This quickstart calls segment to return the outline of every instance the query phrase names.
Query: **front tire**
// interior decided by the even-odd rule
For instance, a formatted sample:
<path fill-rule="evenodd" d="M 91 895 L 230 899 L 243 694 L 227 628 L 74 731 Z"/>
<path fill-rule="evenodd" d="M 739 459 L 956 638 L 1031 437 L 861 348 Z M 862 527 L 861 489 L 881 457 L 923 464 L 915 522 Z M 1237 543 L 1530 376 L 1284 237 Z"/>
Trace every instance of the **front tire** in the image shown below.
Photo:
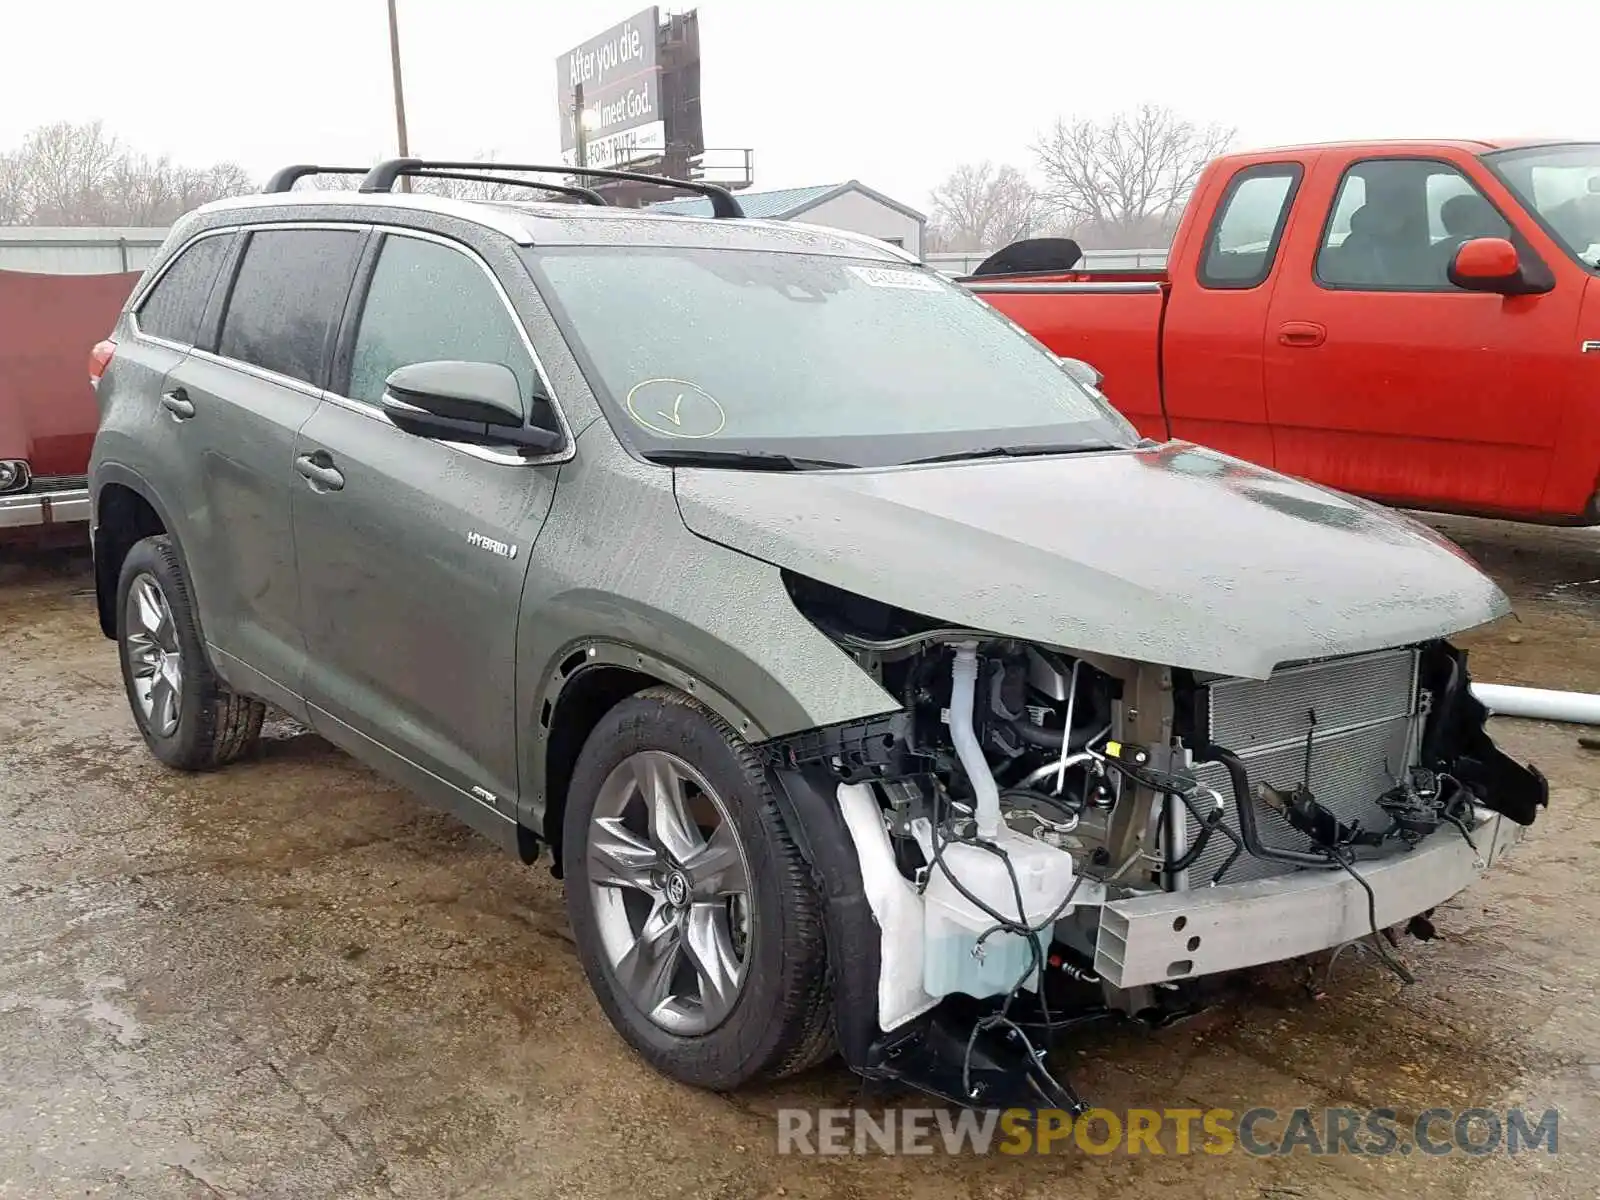
<path fill-rule="evenodd" d="M 759 1078 L 776 1078 L 816 1064 L 833 1053 L 832 1008 L 820 901 L 807 866 L 787 831 L 759 759 L 731 727 L 692 699 L 669 688 L 652 688 L 620 703 L 601 720 L 584 745 L 569 788 L 563 835 L 566 903 L 583 967 L 606 1015 L 626 1040 L 658 1071 L 684 1084 L 729 1091 Z"/>
<path fill-rule="evenodd" d="M 264 715 L 262 702 L 230 692 L 214 674 L 201 636 L 189 586 L 170 537 L 161 535 L 143 539 L 132 547 L 123 562 L 117 589 L 117 645 L 126 692 L 137 726 L 151 752 L 167 766 L 196 772 L 221 767 L 247 753 L 258 741 Z"/>

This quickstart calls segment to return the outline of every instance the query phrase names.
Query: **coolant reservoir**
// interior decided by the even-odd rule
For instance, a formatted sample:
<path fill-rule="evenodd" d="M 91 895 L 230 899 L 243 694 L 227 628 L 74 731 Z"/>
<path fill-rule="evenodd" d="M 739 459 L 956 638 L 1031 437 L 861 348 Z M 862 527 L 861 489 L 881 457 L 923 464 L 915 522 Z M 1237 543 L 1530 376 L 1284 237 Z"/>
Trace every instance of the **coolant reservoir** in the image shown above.
<path fill-rule="evenodd" d="M 929 995 L 940 996 L 956 992 L 978 997 L 1006 994 L 1019 985 L 1037 991 L 1038 974 L 1027 936 L 999 930 L 980 940 L 998 922 L 958 891 L 951 876 L 997 913 L 1027 926 L 1038 926 L 1052 916 L 1066 898 L 1074 880 L 1074 863 L 1071 854 L 1003 826 L 992 844 L 1004 851 L 1016 876 L 1015 888 L 1005 860 L 992 850 L 966 842 L 947 842 L 941 850 L 942 866 L 931 866 L 924 894 L 924 986 Z M 1034 936 L 1042 963 L 1051 939 L 1049 928 Z M 1017 909 L 1020 889 L 1023 910 Z"/>

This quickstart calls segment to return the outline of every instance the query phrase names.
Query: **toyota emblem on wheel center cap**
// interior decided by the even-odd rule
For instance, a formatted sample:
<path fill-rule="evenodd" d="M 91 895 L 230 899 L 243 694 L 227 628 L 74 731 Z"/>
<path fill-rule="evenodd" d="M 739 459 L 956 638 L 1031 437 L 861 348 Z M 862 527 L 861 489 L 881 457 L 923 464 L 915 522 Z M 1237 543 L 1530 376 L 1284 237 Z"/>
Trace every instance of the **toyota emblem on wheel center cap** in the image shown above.
<path fill-rule="evenodd" d="M 673 871 L 668 877 L 666 883 L 666 898 L 673 907 L 682 907 L 686 905 L 689 899 L 689 882 L 681 872 Z"/>

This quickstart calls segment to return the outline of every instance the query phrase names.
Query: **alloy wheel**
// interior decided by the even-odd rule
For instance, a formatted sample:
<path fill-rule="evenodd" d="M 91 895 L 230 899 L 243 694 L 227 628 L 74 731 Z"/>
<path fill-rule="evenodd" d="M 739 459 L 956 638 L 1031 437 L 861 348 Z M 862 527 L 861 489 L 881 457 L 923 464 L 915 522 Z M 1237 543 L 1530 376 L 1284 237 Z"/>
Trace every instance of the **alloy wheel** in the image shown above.
<path fill-rule="evenodd" d="M 600 789 L 591 820 L 586 858 L 589 888 L 604 953 L 614 976 L 634 1005 L 656 1025 L 679 1036 L 704 1035 L 719 1026 L 732 1010 L 746 979 L 752 934 L 751 882 L 748 862 L 726 804 L 704 777 L 684 760 L 663 751 L 647 750 L 630 755 L 611 772 Z"/>
<path fill-rule="evenodd" d="M 135 695 L 148 729 L 161 738 L 171 737 L 177 729 L 181 715 L 183 671 L 182 655 L 170 605 L 158 582 L 151 575 L 139 575 L 129 590 L 126 615 L 127 649 Z"/>

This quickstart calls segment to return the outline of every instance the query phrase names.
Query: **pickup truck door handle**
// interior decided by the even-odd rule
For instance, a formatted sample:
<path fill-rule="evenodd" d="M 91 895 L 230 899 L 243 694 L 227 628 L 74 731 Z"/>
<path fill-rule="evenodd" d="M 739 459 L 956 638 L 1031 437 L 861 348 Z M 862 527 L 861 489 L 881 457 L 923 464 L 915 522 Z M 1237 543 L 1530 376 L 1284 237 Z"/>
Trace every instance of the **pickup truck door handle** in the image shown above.
<path fill-rule="evenodd" d="M 1320 346 L 1326 341 L 1326 327 L 1315 322 L 1303 321 L 1288 321 L 1281 325 L 1278 334 L 1278 339 L 1281 344 L 1290 347 L 1307 348 Z"/>
<path fill-rule="evenodd" d="M 297 472 L 306 478 L 314 491 L 337 491 L 342 489 L 345 481 L 343 475 L 332 464 L 331 458 L 324 452 L 318 452 L 314 454 L 305 454 L 297 456 L 294 461 Z"/>
<path fill-rule="evenodd" d="M 193 403 L 188 398 L 185 389 L 178 387 L 161 395 L 161 405 L 178 421 L 186 420 L 193 417 L 196 411 Z"/>

